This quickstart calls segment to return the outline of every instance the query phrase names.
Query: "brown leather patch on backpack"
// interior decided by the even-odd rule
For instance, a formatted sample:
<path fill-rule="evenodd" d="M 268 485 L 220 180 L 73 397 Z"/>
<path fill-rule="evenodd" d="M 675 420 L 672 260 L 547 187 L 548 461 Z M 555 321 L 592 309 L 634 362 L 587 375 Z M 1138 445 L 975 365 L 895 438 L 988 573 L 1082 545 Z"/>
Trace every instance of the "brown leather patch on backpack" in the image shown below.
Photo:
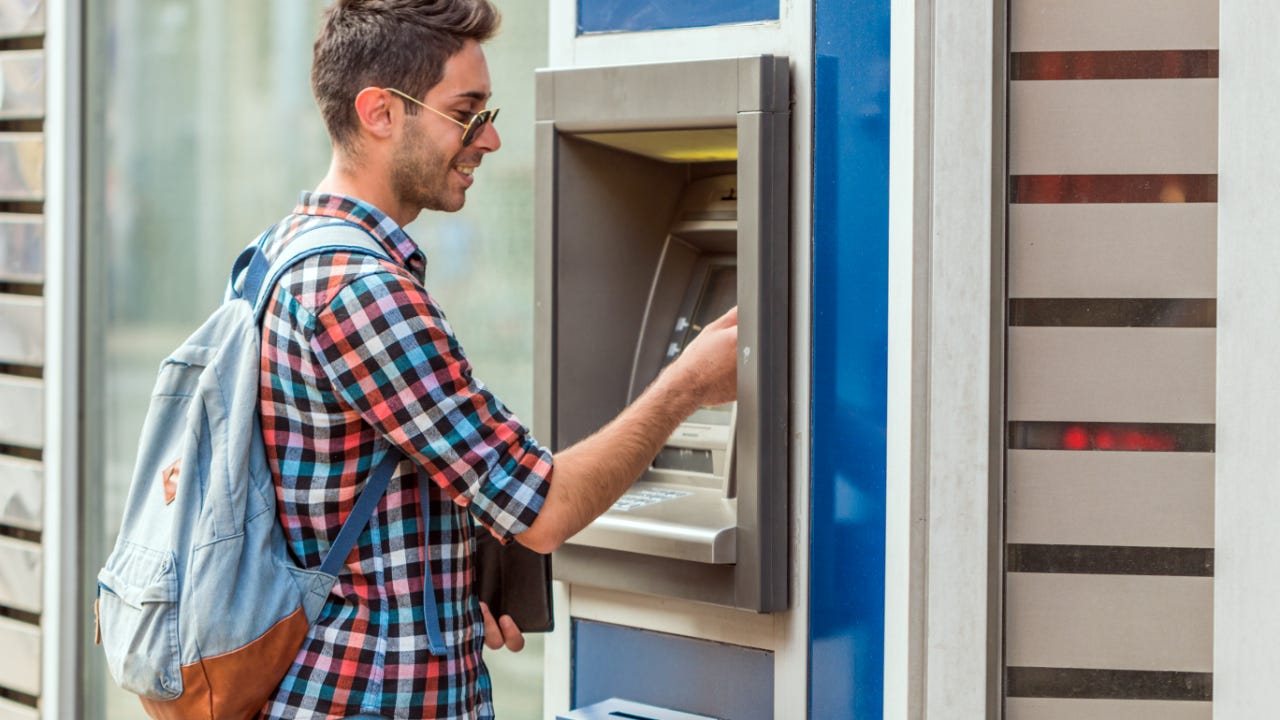
<path fill-rule="evenodd" d="M 165 501 L 166 505 L 172 503 L 176 496 L 177 488 L 177 481 L 180 474 L 181 457 L 161 472 Z"/>

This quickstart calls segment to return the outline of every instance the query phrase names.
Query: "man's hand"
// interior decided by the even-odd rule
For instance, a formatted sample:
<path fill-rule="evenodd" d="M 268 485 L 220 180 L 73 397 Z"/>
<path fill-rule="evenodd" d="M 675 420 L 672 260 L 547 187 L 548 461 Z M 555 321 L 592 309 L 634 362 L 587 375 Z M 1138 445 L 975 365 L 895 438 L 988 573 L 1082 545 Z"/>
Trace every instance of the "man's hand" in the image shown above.
<path fill-rule="evenodd" d="M 703 328 L 685 349 L 674 365 L 685 373 L 684 379 L 690 391 L 697 393 L 703 406 L 714 406 L 736 400 L 737 336 L 737 306 Z"/>
<path fill-rule="evenodd" d="M 487 603 L 479 602 L 484 624 L 485 644 L 489 649 L 496 650 L 504 647 L 513 652 L 519 652 L 523 649 L 525 644 L 522 633 L 513 620 L 509 615 L 504 615 L 495 622 Z"/>
<path fill-rule="evenodd" d="M 605 511 L 639 478 L 679 424 L 700 407 L 720 405 L 736 399 L 737 337 L 737 311 L 736 307 L 708 325 L 632 404 L 601 430 L 555 455 L 555 466 L 545 502 L 535 522 L 515 539 L 535 552 L 550 553 Z M 489 647 L 512 642 L 503 625 L 487 620 Z"/>

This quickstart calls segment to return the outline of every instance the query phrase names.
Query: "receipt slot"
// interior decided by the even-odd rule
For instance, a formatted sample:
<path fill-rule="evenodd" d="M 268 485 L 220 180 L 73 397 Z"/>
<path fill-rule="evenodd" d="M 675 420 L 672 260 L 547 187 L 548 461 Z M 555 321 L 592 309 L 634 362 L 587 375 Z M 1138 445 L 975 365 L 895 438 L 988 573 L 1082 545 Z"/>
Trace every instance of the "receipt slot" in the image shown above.
<path fill-rule="evenodd" d="M 788 545 L 789 219 L 788 213 L 789 79 L 785 58 L 759 56 L 715 61 L 539 71 L 537 81 L 536 430 L 560 449 L 580 440 L 613 418 L 678 355 L 705 325 L 736 304 L 739 308 L 738 399 L 733 404 L 699 409 L 671 435 L 650 466 L 621 500 L 555 554 L 555 577 L 572 583 L 684 598 L 759 611 L 787 608 Z"/>

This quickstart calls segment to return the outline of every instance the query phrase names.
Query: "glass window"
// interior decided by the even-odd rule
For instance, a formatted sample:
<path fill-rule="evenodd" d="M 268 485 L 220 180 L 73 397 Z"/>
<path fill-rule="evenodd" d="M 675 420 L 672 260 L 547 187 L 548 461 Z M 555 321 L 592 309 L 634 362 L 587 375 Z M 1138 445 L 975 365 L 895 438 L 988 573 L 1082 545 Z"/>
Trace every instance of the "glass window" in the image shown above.
<path fill-rule="evenodd" d="M 92 600 L 95 572 L 115 542 L 141 424 L 157 366 L 219 303 L 226 273 L 238 250 L 294 207 L 299 190 L 314 187 L 327 168 L 330 147 L 309 87 L 311 49 L 324 0 L 235 0 L 224 3 L 192 3 L 185 0 L 107 0 L 87 4 L 85 228 L 87 297 L 85 342 L 86 402 L 86 605 Z M 504 30 L 487 48 L 504 148 L 484 161 L 464 211 L 451 215 L 425 214 L 408 229 L 430 257 L 427 286 L 445 309 L 479 376 L 524 420 L 532 420 L 533 69 L 546 64 L 546 4 L 504 0 Z M 499 716 L 506 718 L 540 718 L 542 639 L 534 635 L 523 654 L 488 653 Z M 129 719 L 139 715 L 137 699 L 114 688 L 98 648 L 87 648 L 86 707 L 90 718 Z"/>

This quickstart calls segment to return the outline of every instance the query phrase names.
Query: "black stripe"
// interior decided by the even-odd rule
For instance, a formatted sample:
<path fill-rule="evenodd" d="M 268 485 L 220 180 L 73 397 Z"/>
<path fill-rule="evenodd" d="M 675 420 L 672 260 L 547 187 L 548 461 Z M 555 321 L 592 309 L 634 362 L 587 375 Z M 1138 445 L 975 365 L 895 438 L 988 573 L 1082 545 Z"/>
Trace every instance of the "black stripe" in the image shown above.
<path fill-rule="evenodd" d="M 0 525 L 0 537 L 7 537 L 37 544 L 41 543 L 41 532 L 23 528 L 19 528 L 6 525 Z"/>
<path fill-rule="evenodd" d="M 33 379 L 42 379 L 43 375 L 43 368 L 39 366 L 26 365 L 0 362 L 0 374 Z"/>
<path fill-rule="evenodd" d="M 43 293 L 43 285 L 39 283 L 19 282 L 8 282 L 0 281 L 0 294 L 6 294 L 26 296 L 41 296 Z"/>
<path fill-rule="evenodd" d="M 1151 671 L 1094 669 L 1019 667 L 1007 667 L 1005 677 L 1007 697 L 1093 699 L 1211 701 L 1213 692 L 1213 674 L 1204 672 Z"/>
<path fill-rule="evenodd" d="M 1215 424 L 1063 422 L 1029 421 L 1015 421 L 1008 424 L 1008 449 L 1025 450 L 1200 452 L 1215 452 Z"/>
<path fill-rule="evenodd" d="M 10 37 L 0 38 L 0 50 L 4 51 L 17 50 L 32 50 L 43 49 L 44 45 L 44 36 L 42 31 L 40 34 L 25 35 Z"/>
<path fill-rule="evenodd" d="M 44 210 L 42 201 L 4 200 L 0 202 L 0 212 L 6 213 L 34 215 L 42 215 Z"/>
<path fill-rule="evenodd" d="M 0 606 L 0 616 L 18 621 L 24 623 L 35 625 L 39 625 L 40 621 L 40 614 L 3 606 Z"/>
<path fill-rule="evenodd" d="M 33 448 L 28 448 L 0 443 L 0 455 L 8 456 L 36 461 L 42 461 L 42 450 Z"/>
<path fill-rule="evenodd" d="M 1009 300 L 1009 325 L 1014 326 L 1112 327 L 1155 327 L 1216 328 L 1216 299 L 1044 298 L 1023 298 Z"/>
<path fill-rule="evenodd" d="M 6 688 L 0 686 L 0 698 L 33 708 L 37 708 L 39 700 L 38 697 Z"/>
<path fill-rule="evenodd" d="M 1008 572 L 1039 573 L 1056 573 L 1200 577 L 1212 577 L 1214 573 L 1214 550 L 1210 548 L 1188 548 L 1026 544 L 1008 544 L 1006 550 L 1006 568 Z"/>
<path fill-rule="evenodd" d="M 7 132 L 38 133 L 44 131 L 44 120 L 37 118 L 19 118 L 17 119 L 8 119 L 0 120 L 0 132 Z"/>

